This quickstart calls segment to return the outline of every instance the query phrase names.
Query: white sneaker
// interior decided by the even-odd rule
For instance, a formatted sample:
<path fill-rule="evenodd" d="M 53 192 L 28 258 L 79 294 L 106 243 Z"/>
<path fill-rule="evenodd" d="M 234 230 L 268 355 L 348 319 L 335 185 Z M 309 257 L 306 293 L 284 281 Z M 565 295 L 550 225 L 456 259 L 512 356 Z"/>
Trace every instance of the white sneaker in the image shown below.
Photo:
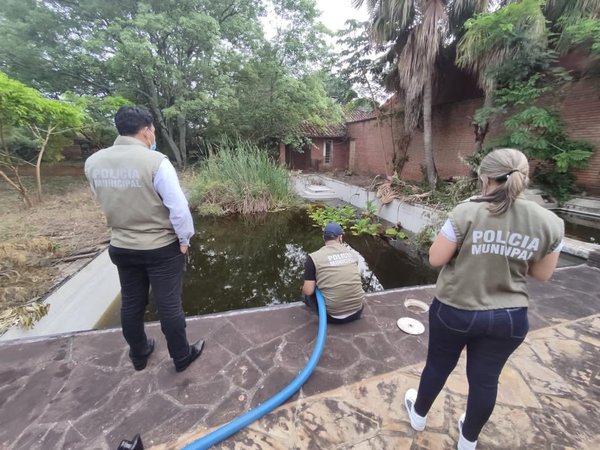
<path fill-rule="evenodd" d="M 405 394 L 405 398 L 404 402 L 410 421 L 412 428 L 418 431 L 423 431 L 426 425 L 427 416 L 423 417 L 417 414 L 414 409 L 414 404 L 416 400 L 417 396 L 417 391 L 414 389 L 409 389 Z"/>
<path fill-rule="evenodd" d="M 470 441 L 465 438 L 462 433 L 462 429 L 465 418 L 465 413 L 463 413 L 458 420 L 459 439 L 458 441 L 457 450 L 475 450 L 477 445 L 477 441 Z"/>

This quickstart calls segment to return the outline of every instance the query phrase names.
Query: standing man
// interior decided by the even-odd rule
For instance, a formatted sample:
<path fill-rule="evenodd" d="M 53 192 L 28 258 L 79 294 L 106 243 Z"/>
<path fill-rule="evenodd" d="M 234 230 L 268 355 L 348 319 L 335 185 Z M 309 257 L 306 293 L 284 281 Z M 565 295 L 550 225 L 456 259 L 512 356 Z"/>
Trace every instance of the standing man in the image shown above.
<path fill-rule="evenodd" d="M 311 308 L 317 310 L 318 306 L 314 295 L 316 286 L 320 289 L 325 299 L 327 314 L 327 322 L 337 324 L 350 322 L 360 318 L 364 305 L 364 293 L 358 268 L 358 258 L 342 242 L 343 229 L 338 223 L 329 223 L 324 228 L 323 237 L 325 244 L 322 248 L 308 256 L 305 263 L 305 271 L 303 288 L 304 302 Z"/>
<path fill-rule="evenodd" d="M 189 242 L 194 232 L 193 222 L 186 198 L 182 191 L 174 168 L 165 155 L 155 151 L 156 141 L 152 115 L 144 108 L 132 106 L 120 107 L 115 117 L 115 124 L 119 134 L 113 146 L 99 151 L 88 158 L 85 164 L 85 173 L 111 227 L 110 258 L 117 267 L 121 286 L 121 319 L 123 335 L 130 347 L 129 356 L 136 370 L 143 370 L 154 348 L 154 340 L 146 337 L 143 318 L 151 285 L 155 297 L 162 331 L 167 341 L 168 350 L 178 373 L 184 370 L 202 353 L 204 340 L 189 345 L 186 334 L 186 325 L 181 300 L 182 282 Z"/>

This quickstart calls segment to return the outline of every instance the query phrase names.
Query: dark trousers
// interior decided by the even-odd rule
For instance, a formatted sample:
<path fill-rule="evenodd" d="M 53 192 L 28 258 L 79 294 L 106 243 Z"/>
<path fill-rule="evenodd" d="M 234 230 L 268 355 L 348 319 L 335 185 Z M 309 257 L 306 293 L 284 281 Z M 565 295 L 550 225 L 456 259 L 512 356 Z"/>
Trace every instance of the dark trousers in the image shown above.
<path fill-rule="evenodd" d="M 182 282 L 185 265 L 185 256 L 180 251 L 179 243 L 177 241 L 167 246 L 152 250 L 133 250 L 109 246 L 109 253 L 111 260 L 117 267 L 120 279 L 122 300 L 121 307 L 121 321 L 123 334 L 134 356 L 142 356 L 147 344 L 143 318 L 148 301 L 150 285 L 151 285 L 161 323 L 161 329 L 166 338 L 169 354 L 174 361 L 184 360 L 189 354 L 190 349 L 186 335 L 186 323 L 181 301 Z"/>
<path fill-rule="evenodd" d="M 462 430 L 464 437 L 471 441 L 477 440 L 480 432 L 492 413 L 496 400 L 499 376 L 508 358 L 523 341 L 528 331 L 527 308 L 498 309 L 483 311 L 470 311 L 453 308 L 434 299 L 429 311 L 429 344 L 426 365 L 421 376 L 417 399 L 413 408 L 419 415 L 425 416 L 444 385 L 448 377 L 455 367 L 464 347 L 467 349 L 467 375 L 469 387 L 466 415 Z"/>
<path fill-rule="evenodd" d="M 327 324 L 341 324 L 351 322 L 356 320 L 360 318 L 364 307 L 363 305 L 360 310 L 345 318 L 341 319 L 333 317 L 327 314 Z M 314 295 L 308 296 L 304 296 L 303 302 L 311 309 L 317 313 L 318 313 L 318 304 L 315 293 Z"/>

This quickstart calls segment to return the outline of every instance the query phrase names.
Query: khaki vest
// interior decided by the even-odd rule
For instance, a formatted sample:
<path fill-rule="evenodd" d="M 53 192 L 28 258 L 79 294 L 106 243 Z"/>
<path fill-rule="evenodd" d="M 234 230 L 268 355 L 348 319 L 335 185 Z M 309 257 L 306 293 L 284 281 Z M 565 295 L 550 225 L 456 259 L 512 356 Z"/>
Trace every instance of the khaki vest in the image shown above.
<path fill-rule="evenodd" d="M 106 216 L 108 226 L 111 227 L 111 245 L 127 249 L 148 250 L 164 247 L 174 242 L 177 238 L 169 218 L 169 212 L 154 189 L 153 182 L 156 173 L 165 156 L 161 153 L 149 150 L 141 141 L 131 137 L 118 136 L 113 146 L 96 152 L 87 159 L 85 165 L 85 174 L 94 188 L 97 197 Z"/>
<path fill-rule="evenodd" d="M 328 314 L 336 316 L 353 313 L 361 309 L 364 299 L 364 293 L 358 268 L 358 261 L 355 255 L 345 246 L 341 244 L 326 245 L 319 250 L 310 254 L 316 269 L 316 284 L 323 294 L 326 304 Z"/>
<path fill-rule="evenodd" d="M 437 280 L 436 295 L 441 302 L 457 308 L 468 310 L 484 310 L 528 306 L 528 294 L 526 278 L 530 263 L 539 260 L 557 248 L 564 236 L 564 222 L 553 213 L 533 202 L 518 198 L 507 212 L 499 216 L 492 216 L 487 209 L 489 203 L 467 202 L 459 204 L 448 216 L 456 234 L 459 247 L 457 253 L 450 262 L 443 267 Z"/>

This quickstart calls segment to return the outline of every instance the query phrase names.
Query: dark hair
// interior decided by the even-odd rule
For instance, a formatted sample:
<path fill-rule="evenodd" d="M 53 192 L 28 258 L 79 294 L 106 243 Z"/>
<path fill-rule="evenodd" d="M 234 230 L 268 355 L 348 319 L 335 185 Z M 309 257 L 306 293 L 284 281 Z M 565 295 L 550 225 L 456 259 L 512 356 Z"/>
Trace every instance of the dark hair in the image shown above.
<path fill-rule="evenodd" d="M 134 136 L 142 129 L 146 127 L 152 127 L 153 122 L 153 118 L 150 112 L 146 108 L 135 106 L 122 106 L 115 115 L 115 125 L 118 131 L 119 135 L 128 136 Z"/>

